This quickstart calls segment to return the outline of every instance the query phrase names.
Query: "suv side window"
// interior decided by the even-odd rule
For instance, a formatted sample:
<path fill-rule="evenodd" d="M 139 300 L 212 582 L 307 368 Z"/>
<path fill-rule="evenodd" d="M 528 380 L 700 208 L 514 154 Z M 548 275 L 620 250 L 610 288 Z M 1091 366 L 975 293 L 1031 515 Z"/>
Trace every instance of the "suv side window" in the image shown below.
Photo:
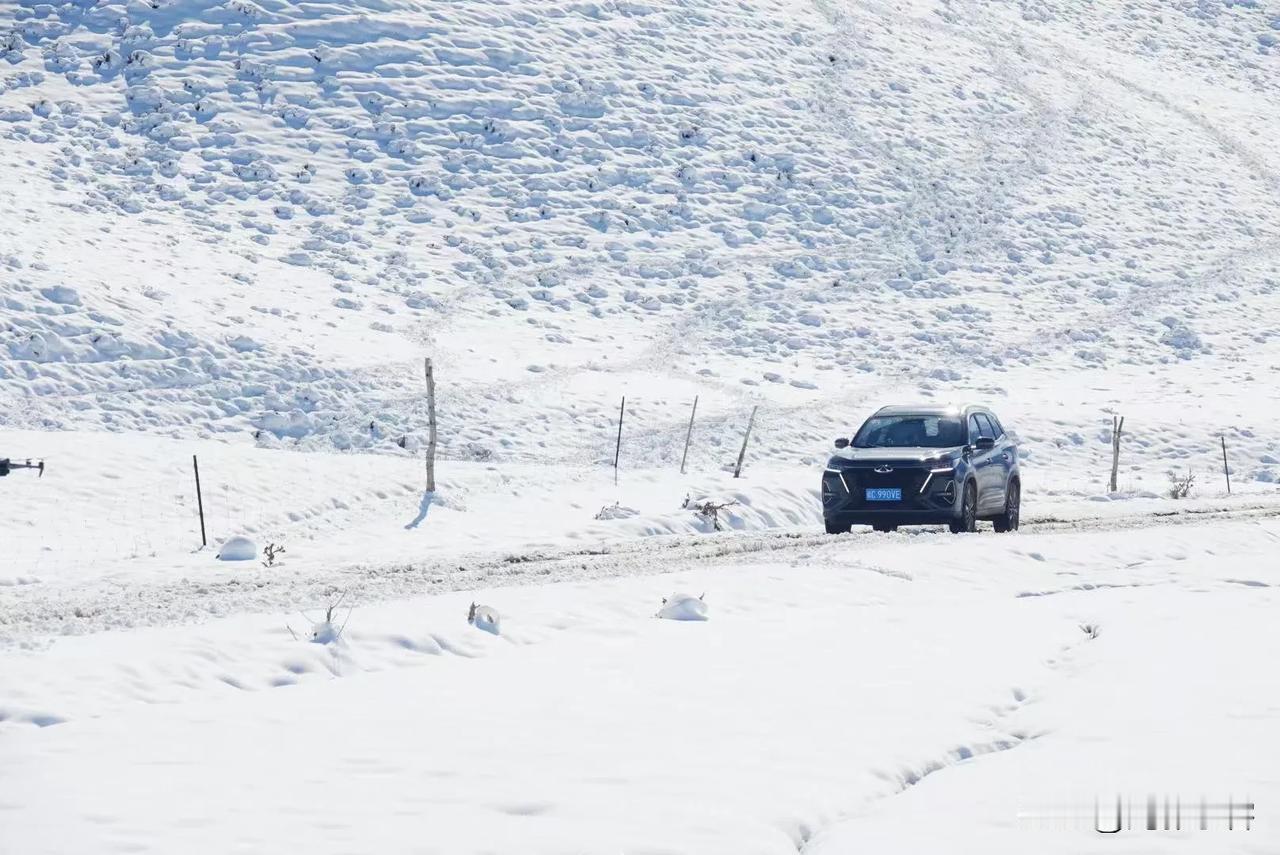
<path fill-rule="evenodd" d="M 982 428 L 978 420 L 978 415 L 974 414 L 969 416 L 968 425 L 968 440 L 969 444 L 973 444 L 982 433 Z"/>
<path fill-rule="evenodd" d="M 1005 431 L 995 415 L 988 412 L 985 415 L 994 429 L 994 435 L 997 439 L 1005 435 Z"/>
<path fill-rule="evenodd" d="M 976 415 L 981 431 L 980 435 L 996 439 L 999 433 L 993 426 L 990 420 L 986 414 L 980 413 Z"/>

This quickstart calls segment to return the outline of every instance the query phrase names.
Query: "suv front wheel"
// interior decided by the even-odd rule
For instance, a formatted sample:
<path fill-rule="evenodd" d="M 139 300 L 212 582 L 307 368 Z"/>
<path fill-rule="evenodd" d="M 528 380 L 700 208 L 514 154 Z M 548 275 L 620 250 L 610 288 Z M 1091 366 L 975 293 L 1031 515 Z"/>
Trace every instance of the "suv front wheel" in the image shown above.
<path fill-rule="evenodd" d="M 964 533 L 971 533 L 976 531 L 977 513 L 977 498 L 975 485 L 971 482 L 965 485 L 962 503 L 961 514 L 959 518 L 950 522 L 950 531 L 955 534 Z"/>

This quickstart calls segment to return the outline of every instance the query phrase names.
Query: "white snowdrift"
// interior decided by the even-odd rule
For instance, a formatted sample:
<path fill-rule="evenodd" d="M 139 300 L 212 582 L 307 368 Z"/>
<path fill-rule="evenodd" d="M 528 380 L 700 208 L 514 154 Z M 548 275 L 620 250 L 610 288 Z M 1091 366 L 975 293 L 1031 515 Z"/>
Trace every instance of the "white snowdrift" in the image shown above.
<path fill-rule="evenodd" d="M 708 608 L 702 596 L 697 597 L 687 594 L 677 592 L 663 599 L 662 605 L 656 616 L 664 619 L 684 621 L 704 621 L 708 619 Z"/>
<path fill-rule="evenodd" d="M 225 540 L 217 552 L 217 558 L 224 561 L 247 561 L 255 559 L 258 554 L 257 545 L 250 539 L 243 536 L 235 536 Z"/>
<path fill-rule="evenodd" d="M 501 635 L 501 621 L 497 610 L 489 606 L 472 603 L 468 617 L 468 622 L 477 629 L 495 635 Z"/>

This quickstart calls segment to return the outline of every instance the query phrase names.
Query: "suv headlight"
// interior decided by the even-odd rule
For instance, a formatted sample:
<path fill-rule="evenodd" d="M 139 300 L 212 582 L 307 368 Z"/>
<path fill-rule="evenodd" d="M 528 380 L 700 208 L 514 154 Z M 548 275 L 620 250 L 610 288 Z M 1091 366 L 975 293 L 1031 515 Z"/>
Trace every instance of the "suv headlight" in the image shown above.
<path fill-rule="evenodd" d="M 954 475 L 955 470 L 955 466 L 945 466 L 938 468 L 934 468 L 930 470 L 920 489 L 919 493 L 923 495 L 935 480 L 947 480 Z"/>

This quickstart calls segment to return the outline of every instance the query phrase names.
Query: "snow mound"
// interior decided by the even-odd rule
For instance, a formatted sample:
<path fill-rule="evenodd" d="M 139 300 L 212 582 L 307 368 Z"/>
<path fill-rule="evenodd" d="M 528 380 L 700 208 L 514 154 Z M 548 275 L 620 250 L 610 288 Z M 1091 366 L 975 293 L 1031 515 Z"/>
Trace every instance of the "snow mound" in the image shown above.
<path fill-rule="evenodd" d="M 478 605 L 473 602 L 468 617 L 468 622 L 476 628 L 494 635 L 500 635 L 500 617 L 497 611 L 491 607 L 483 605 Z"/>
<path fill-rule="evenodd" d="M 309 640 L 313 643 L 318 644 L 325 645 L 337 643 L 341 639 L 342 627 L 338 626 L 331 620 L 324 620 L 314 624 L 312 628 Z"/>
<path fill-rule="evenodd" d="M 613 505 L 605 506 L 601 510 L 595 517 L 596 520 L 604 521 L 628 519 L 638 516 L 640 512 L 636 509 L 631 507 L 625 506 L 620 503 L 614 503 Z"/>
<path fill-rule="evenodd" d="M 657 613 L 657 617 L 670 620 L 689 621 L 705 621 L 709 618 L 707 605 L 702 596 L 697 597 L 684 593 L 677 592 L 664 599 L 662 607 Z"/>
<path fill-rule="evenodd" d="M 218 552 L 217 559 L 225 561 L 244 561 L 253 560 L 257 555 L 258 551 L 255 543 L 247 537 L 236 536 L 230 538 L 223 543 Z"/>

